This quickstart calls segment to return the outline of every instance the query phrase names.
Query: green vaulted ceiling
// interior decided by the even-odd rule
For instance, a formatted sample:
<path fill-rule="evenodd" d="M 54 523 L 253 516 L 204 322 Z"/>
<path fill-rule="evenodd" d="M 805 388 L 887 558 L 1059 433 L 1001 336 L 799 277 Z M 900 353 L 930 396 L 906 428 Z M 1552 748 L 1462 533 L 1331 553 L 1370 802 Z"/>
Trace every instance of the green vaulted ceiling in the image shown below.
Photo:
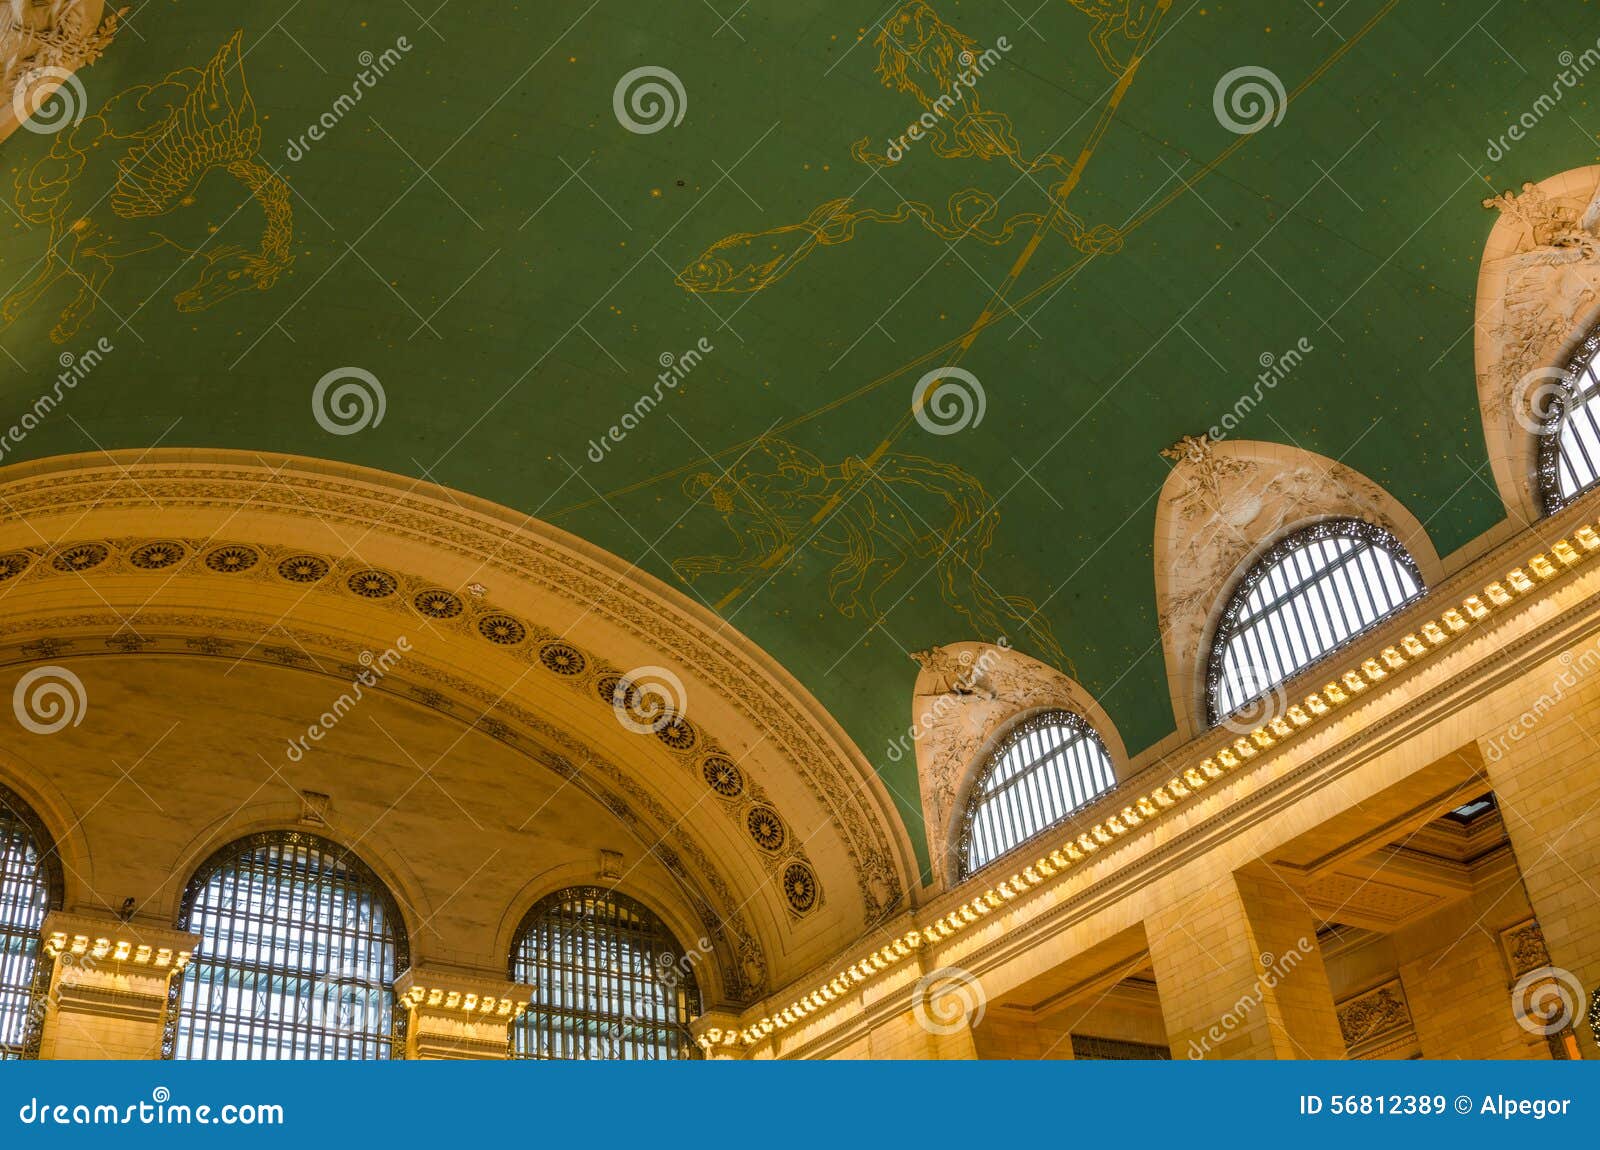
<path fill-rule="evenodd" d="M 884 776 L 921 848 L 915 766 L 885 749 L 908 724 L 914 649 L 997 635 L 1069 671 L 1101 699 L 1134 753 L 1173 730 L 1153 601 L 1152 526 L 1167 445 L 1217 424 L 1274 354 L 1307 347 L 1303 361 L 1233 433 L 1335 456 L 1381 483 L 1424 523 L 1443 554 L 1502 518 L 1486 462 L 1473 378 L 1473 295 L 1492 191 L 1596 161 L 1596 78 L 1570 89 L 1520 142 L 1490 147 L 1600 34 L 1594 3 L 1286 0 L 1159 5 L 1123 0 L 747 3 L 730 0 L 235 4 L 142 0 L 100 60 L 79 72 L 89 116 L 55 134 L 19 130 L 0 145 L 15 188 L 3 241 L 0 426 L 28 411 L 69 353 L 112 347 L 57 411 L 6 450 L 4 462 L 100 448 L 228 447 L 338 458 L 459 488 L 559 524 L 701 598 L 781 660 L 835 714 Z M 313 388 L 341 367 L 371 373 L 386 399 L 382 420 L 356 431 L 313 417 Z M 1227 72 L 1271 101 L 1265 125 L 1251 108 L 1213 100 Z M 913 391 L 928 372 L 951 366 L 950 387 L 913 415 Z M 962 417 L 956 390 L 983 395 L 982 422 L 940 435 Z M 941 96 L 959 92 L 915 136 L 907 130 Z M 52 280 L 50 244 L 71 270 Z"/>

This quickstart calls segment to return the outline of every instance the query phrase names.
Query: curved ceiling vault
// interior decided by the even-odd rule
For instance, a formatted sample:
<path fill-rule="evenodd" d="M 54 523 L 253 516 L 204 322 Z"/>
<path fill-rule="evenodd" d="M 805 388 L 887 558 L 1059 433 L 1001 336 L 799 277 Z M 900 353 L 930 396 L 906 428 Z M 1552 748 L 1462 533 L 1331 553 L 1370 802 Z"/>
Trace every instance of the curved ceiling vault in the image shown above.
<path fill-rule="evenodd" d="M 135 660 L 209 662 L 207 704 L 239 724 L 223 753 L 284 767 L 325 754 L 363 755 L 360 743 L 306 740 L 304 729 L 359 679 L 390 704 L 426 710 L 461 737 L 493 740 L 598 803 L 629 832 L 633 853 L 659 862 L 718 949 L 725 993 L 731 1001 L 751 999 L 829 954 L 901 904 L 916 882 L 915 858 L 881 782 L 816 702 L 749 641 L 656 580 L 587 544 L 503 508 L 428 485 L 343 465 L 225 452 L 160 451 L 58 459 L 5 469 L 0 483 L 0 666 L 65 666 L 87 684 L 91 712 L 100 662 L 142 679 Z M 503 811 L 534 816 L 544 801 L 517 772 L 503 779 Z M 315 680 L 293 693 L 299 705 L 265 706 L 261 674 Z M 652 690 L 682 717 L 667 723 L 639 702 Z M 372 754 L 389 754 L 385 736 L 363 727 Z M 405 752 L 419 770 L 427 757 Z"/>
<path fill-rule="evenodd" d="M 1022 26 L 1007 6 L 912 0 L 865 14 L 856 0 L 745 6 L 724 22 L 707 7 L 541 0 L 435 26 L 406 5 L 140 5 L 120 26 L 93 0 L 62 114 L 5 135 L 0 248 L 0 462 L 167 446 L 331 458 L 468 492 L 560 528 L 567 555 L 617 554 L 699 602 L 699 637 L 679 654 L 730 700 L 724 742 L 785 760 L 797 793 L 761 778 L 799 827 L 838 811 L 839 873 L 820 875 L 829 908 L 854 899 L 853 920 L 906 886 L 905 843 L 847 743 L 811 702 L 784 716 L 777 667 L 738 649 L 734 628 L 771 653 L 839 723 L 881 777 L 923 869 L 929 861 L 914 763 L 889 751 L 905 733 L 917 649 L 1004 638 L 1099 699 L 1136 760 L 1177 737 L 1151 549 L 1168 445 L 1202 433 L 1281 444 L 1337 461 L 1391 493 L 1449 556 L 1504 519 L 1475 398 L 1472 322 L 1488 195 L 1595 159 L 1564 113 L 1504 136 L 1550 96 L 1552 62 L 1578 48 L 1566 13 L 1522 5 L 1355 0 L 1334 16 L 1313 5 L 1046 2 Z M 670 599 L 654 583 L 651 610 L 612 603 L 594 656 L 621 667 L 644 650 L 645 617 Z M 956 104 L 982 116 L 901 139 L 953 101 L 963 52 L 975 58 Z M 832 798 L 825 762 L 848 763 L 853 802 Z M 528 578 L 559 585 L 565 571 L 530 548 Z M 576 712 L 578 690 L 550 682 L 546 707 Z M 392 560 L 408 577 L 428 578 L 420 548 Z M 1251 93 L 1283 96 L 1247 123 Z M 149 534 L 132 514 L 107 539 Z M 670 97 L 666 118 L 649 120 L 650 95 Z M 497 604 L 511 577 L 483 579 Z"/>

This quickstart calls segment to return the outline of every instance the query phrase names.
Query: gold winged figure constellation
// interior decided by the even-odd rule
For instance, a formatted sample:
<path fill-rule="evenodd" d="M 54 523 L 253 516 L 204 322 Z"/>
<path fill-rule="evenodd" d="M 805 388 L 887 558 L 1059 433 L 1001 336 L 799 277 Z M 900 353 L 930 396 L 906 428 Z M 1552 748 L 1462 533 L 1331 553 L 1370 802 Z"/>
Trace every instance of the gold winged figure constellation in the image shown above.
<path fill-rule="evenodd" d="M 49 226 L 49 246 L 35 276 L 0 300 L 0 320 L 8 326 L 64 278 L 75 291 L 49 334 L 56 344 L 72 338 L 95 309 L 96 302 L 120 260 L 169 248 L 200 264 L 197 278 L 173 297 L 179 311 L 205 310 L 238 291 L 270 289 L 292 262 L 292 209 L 288 186 L 258 160 L 262 132 L 243 72 L 238 31 L 202 67 L 177 70 L 155 84 L 136 85 L 111 98 L 96 112 L 57 133 L 47 154 L 16 175 L 16 210 L 26 221 Z M 219 168 L 245 187 L 266 220 L 258 248 L 231 245 L 188 247 L 152 225 L 154 221 L 194 207 L 203 178 Z"/>
<path fill-rule="evenodd" d="M 933 580 L 943 601 L 985 637 L 1024 637 L 1039 655 L 1062 667 L 1068 664 L 1048 622 L 1029 598 L 998 594 L 980 572 L 1000 517 L 978 479 L 954 465 L 907 453 L 886 453 L 873 464 L 853 457 L 834 465 L 784 439 L 763 439 L 725 473 L 699 473 L 685 480 L 684 491 L 694 499 L 707 498 L 737 541 L 736 552 L 683 557 L 672 562 L 676 575 L 690 583 L 709 575 L 757 576 L 774 571 L 796 551 L 807 547 L 838 558 L 829 575 L 830 600 L 842 615 L 872 624 L 924 574 L 920 566 L 906 572 L 908 562 L 919 558 L 933 564 Z"/>
<path fill-rule="evenodd" d="M 1121 235 L 1110 225 L 1088 226 L 1058 203 L 1057 192 L 1069 169 L 1067 159 L 1053 152 L 1026 155 L 1008 114 L 985 107 L 976 85 L 986 63 L 999 56 L 941 18 L 925 0 L 907 0 L 885 22 L 874 43 L 879 52 L 876 74 L 887 89 L 911 96 L 923 110 L 917 126 L 935 158 L 1002 162 L 1029 176 L 1053 170 L 1060 178 L 1049 187 L 1049 203 L 1040 210 L 1019 212 L 997 222 L 1001 206 L 993 193 L 971 186 L 950 195 L 943 213 L 922 201 L 900 200 L 889 208 L 859 207 L 851 196 L 826 201 L 801 222 L 756 232 L 737 232 L 714 243 L 679 273 L 675 282 L 690 292 L 758 293 L 785 277 L 817 248 L 853 240 L 858 223 L 899 224 L 914 220 L 948 243 L 970 238 L 995 246 L 1007 244 L 1020 228 L 1036 229 L 1047 222 L 1078 250 L 1091 255 L 1120 249 Z M 1090 38 L 1105 67 L 1120 75 L 1127 67 L 1111 44 L 1119 36 L 1134 45 L 1147 32 L 1156 5 L 1133 0 L 1068 0 L 1096 22 Z M 890 167 L 902 158 L 871 150 L 871 137 L 858 140 L 850 150 L 855 161 L 874 167 Z"/>

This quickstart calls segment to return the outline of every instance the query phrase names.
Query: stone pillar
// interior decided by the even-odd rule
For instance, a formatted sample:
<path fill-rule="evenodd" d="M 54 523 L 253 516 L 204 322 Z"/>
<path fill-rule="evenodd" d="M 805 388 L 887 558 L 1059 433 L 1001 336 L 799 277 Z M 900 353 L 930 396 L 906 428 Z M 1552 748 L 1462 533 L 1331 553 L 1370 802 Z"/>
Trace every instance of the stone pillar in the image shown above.
<path fill-rule="evenodd" d="M 51 964 L 40 1053 L 41 1059 L 160 1059 L 172 993 L 200 940 L 199 935 L 119 920 L 52 912 L 43 923 L 40 961 Z"/>
<path fill-rule="evenodd" d="M 888 1019 L 873 1029 L 868 1038 L 867 1049 L 858 1056 L 876 1060 L 974 1060 L 979 1057 L 971 1019 L 966 1017 L 941 1018 L 918 1011 L 910 1011 Z"/>
<path fill-rule="evenodd" d="M 397 1007 L 409 1011 L 405 1057 L 422 1060 L 495 1060 L 509 1057 L 509 1024 L 524 1013 L 532 993 L 532 987 L 453 971 L 425 967 L 410 969 L 396 980 Z"/>
<path fill-rule="evenodd" d="M 1423 1058 L 1548 1059 L 1552 1053 L 1542 1020 L 1526 1016 L 1518 1021 L 1515 989 L 1522 977 L 1549 965 L 1537 923 L 1529 917 L 1519 881 L 1507 857 L 1504 871 L 1480 881 L 1474 895 L 1393 934 L 1399 972 Z M 1529 1007 L 1542 1001 L 1545 984 L 1535 972 L 1521 996 Z M 1549 1035 L 1559 1035 L 1568 1028 L 1558 1025 Z"/>
<path fill-rule="evenodd" d="M 1529 897 L 1542 932 L 1553 969 L 1564 974 L 1569 996 L 1577 997 L 1572 1023 L 1583 1058 L 1600 1057 L 1593 1033 L 1587 1023 L 1588 999 L 1600 989 L 1600 902 L 1592 888 L 1600 867 L 1600 749 L 1593 732 L 1600 721 L 1600 693 L 1589 691 L 1564 697 L 1553 688 L 1503 734 L 1485 743 L 1484 762 Z"/>
<path fill-rule="evenodd" d="M 1146 920 L 1145 927 L 1173 1058 L 1340 1059 L 1346 1052 L 1314 923 L 1303 900 L 1264 864 L 1225 877 Z"/>

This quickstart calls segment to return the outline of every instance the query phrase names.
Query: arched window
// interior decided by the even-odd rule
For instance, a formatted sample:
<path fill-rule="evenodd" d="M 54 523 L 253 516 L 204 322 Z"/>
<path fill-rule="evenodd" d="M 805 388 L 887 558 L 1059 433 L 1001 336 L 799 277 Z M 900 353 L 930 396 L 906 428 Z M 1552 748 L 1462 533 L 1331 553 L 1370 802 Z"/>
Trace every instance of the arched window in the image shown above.
<path fill-rule="evenodd" d="M 42 974 L 37 961 L 42 922 L 49 911 L 62 905 L 63 883 L 60 862 L 49 834 L 30 807 L 17 795 L 0 785 L 0 1061 L 27 1057 L 36 1053 L 42 1016 L 33 1009 L 35 974 Z"/>
<path fill-rule="evenodd" d="M 510 958 L 511 979 L 534 987 L 529 1009 L 513 1025 L 513 1051 L 516 1057 L 543 1059 L 686 1059 L 700 1057 L 687 1026 L 701 1009 L 693 958 L 687 957 L 666 926 L 647 907 L 610 889 L 588 887 L 563 890 L 540 900 L 523 919 Z"/>
<path fill-rule="evenodd" d="M 186 890 L 179 926 L 202 936 L 183 985 L 173 1056 L 182 1059 L 383 1059 L 391 1057 L 395 974 L 409 964 L 403 921 L 388 889 L 354 854 L 322 838 L 299 832 L 274 832 L 250 836 L 218 851 L 198 869 Z"/>
<path fill-rule="evenodd" d="M 1537 396 L 1530 398 L 1536 414 L 1548 415 L 1539 443 L 1537 482 L 1545 513 L 1552 514 L 1600 482 L 1600 328 L 1583 340 L 1578 351 L 1568 365 L 1559 390 L 1552 392 L 1550 404 L 1541 404 Z"/>
<path fill-rule="evenodd" d="M 1270 549 L 1239 582 L 1225 608 L 1211 652 L 1207 689 L 1209 721 L 1219 723 L 1397 610 L 1425 589 L 1415 561 L 1388 531 L 1363 521 L 1349 518 L 1323 521 L 1293 534 Z"/>
<path fill-rule="evenodd" d="M 1102 741 L 1083 718 L 1067 711 L 1055 710 L 1030 716 L 1012 727 L 1001 740 L 972 788 L 959 844 L 963 878 L 1058 822 L 1115 784 L 1110 758 Z"/>

